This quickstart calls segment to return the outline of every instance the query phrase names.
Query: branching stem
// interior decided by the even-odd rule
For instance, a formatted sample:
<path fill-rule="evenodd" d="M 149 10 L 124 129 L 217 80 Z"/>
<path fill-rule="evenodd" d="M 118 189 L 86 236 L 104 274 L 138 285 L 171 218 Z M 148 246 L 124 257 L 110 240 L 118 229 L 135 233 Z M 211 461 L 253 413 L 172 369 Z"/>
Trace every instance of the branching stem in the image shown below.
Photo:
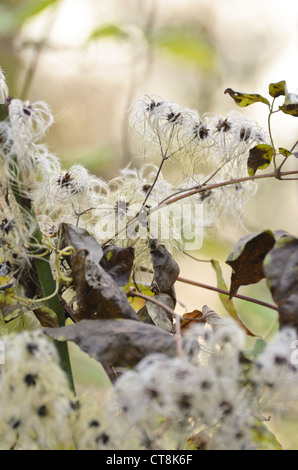
<path fill-rule="evenodd" d="M 142 298 L 142 299 L 153 303 L 157 305 L 164 310 L 174 318 L 175 318 L 176 322 L 175 327 L 175 336 L 177 344 L 177 353 L 180 358 L 182 355 L 181 332 L 181 319 L 180 315 L 175 312 L 175 311 L 165 304 L 157 300 L 153 297 L 147 296 L 147 295 L 137 291 L 134 287 L 130 287 L 128 292 L 127 295 L 131 297 L 135 297 Z"/>

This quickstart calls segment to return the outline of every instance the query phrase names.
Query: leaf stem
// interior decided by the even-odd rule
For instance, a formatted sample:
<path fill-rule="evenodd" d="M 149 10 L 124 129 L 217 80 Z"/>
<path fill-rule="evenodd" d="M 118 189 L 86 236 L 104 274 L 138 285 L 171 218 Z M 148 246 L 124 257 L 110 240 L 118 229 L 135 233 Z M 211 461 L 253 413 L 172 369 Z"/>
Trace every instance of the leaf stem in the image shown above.
<path fill-rule="evenodd" d="M 43 251 L 38 252 L 34 250 L 34 257 L 31 262 L 35 267 L 44 298 L 46 306 L 56 313 L 59 328 L 65 325 L 65 319 L 64 310 L 56 289 L 56 281 L 54 280 L 49 261 L 49 255 Z M 39 244 L 42 250 L 42 236 L 34 211 L 31 206 L 31 200 L 26 197 L 22 192 L 20 188 L 20 184 L 17 178 L 18 175 L 16 159 L 13 159 L 10 165 L 10 187 L 19 206 L 26 224 L 28 220 L 35 225 L 35 230 L 29 243 L 34 245 Z M 72 372 L 67 342 L 54 341 L 59 355 L 61 367 L 67 375 L 71 389 L 75 392 L 74 382 Z M 30 248 L 29 255 L 30 257 Z"/>
<path fill-rule="evenodd" d="M 274 144 L 272 132 L 271 125 L 271 117 L 274 111 L 273 112 L 274 101 L 275 103 L 275 98 L 273 98 L 272 103 L 269 108 L 268 123 L 268 128 L 271 144 L 274 151 L 273 158 L 274 169 L 275 171 L 277 170 L 276 159 L 276 152 Z"/>

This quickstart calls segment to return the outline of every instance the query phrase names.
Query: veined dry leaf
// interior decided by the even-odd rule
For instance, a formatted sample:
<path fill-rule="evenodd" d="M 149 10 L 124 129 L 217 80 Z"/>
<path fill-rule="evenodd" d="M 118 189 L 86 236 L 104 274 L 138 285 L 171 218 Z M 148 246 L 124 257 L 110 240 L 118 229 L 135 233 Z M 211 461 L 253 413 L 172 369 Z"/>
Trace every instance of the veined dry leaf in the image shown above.
<path fill-rule="evenodd" d="M 179 265 L 168 251 L 164 245 L 160 245 L 154 246 L 150 250 L 154 273 L 151 289 L 155 294 L 165 293 L 171 296 L 176 305 L 176 297 L 174 285 L 179 275 L 180 271 Z"/>
<path fill-rule="evenodd" d="M 179 275 L 180 270 L 179 266 L 172 256 L 168 251 L 164 245 L 159 245 L 150 251 L 151 255 L 152 262 L 154 270 L 154 278 L 153 282 L 157 292 L 160 293 L 167 293 L 171 289 Z"/>
<path fill-rule="evenodd" d="M 199 322 L 204 322 L 202 319 L 203 316 L 201 311 L 197 310 L 194 310 L 194 311 L 186 313 L 182 315 L 181 326 L 181 330 L 184 331 L 190 327 L 191 327 Z"/>
<path fill-rule="evenodd" d="M 142 359 L 146 356 L 152 353 L 161 353 L 170 356 L 176 356 L 177 352 L 176 340 L 172 335 L 163 330 L 152 325 L 145 324 L 141 322 L 133 322 L 129 320 L 83 320 L 75 324 L 57 328 L 46 328 L 45 333 L 57 341 L 73 341 L 84 351 L 99 362 L 111 364 L 115 367 L 133 367 Z"/>
<path fill-rule="evenodd" d="M 226 262 L 233 270 L 231 278 L 230 297 L 231 298 L 236 294 L 240 286 L 245 285 L 253 284 L 258 282 L 264 278 L 263 261 L 266 255 L 272 248 L 275 242 L 275 237 L 273 231 L 267 230 L 263 232 L 250 234 L 245 236 L 240 239 L 233 250 L 227 258 Z"/>

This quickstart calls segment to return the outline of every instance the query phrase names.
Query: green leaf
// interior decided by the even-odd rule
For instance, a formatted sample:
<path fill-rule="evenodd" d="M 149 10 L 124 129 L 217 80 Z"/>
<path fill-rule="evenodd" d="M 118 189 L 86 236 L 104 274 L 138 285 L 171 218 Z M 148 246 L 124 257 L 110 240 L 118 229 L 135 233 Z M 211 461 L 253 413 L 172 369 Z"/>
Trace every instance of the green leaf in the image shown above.
<path fill-rule="evenodd" d="M 273 147 L 267 144 L 259 144 L 254 147 L 250 150 L 248 159 L 247 163 L 247 167 L 249 176 L 254 176 L 258 169 L 266 169 L 270 164 L 274 155 L 275 151 Z"/>
<path fill-rule="evenodd" d="M 255 336 L 244 324 L 242 320 L 239 316 L 233 302 L 227 295 L 219 293 L 219 297 L 222 303 L 226 310 L 233 319 L 244 329 L 247 334 L 251 336 Z M 217 287 L 223 290 L 228 291 L 227 285 L 226 285 L 219 262 L 215 260 L 211 260 L 211 264 L 214 269 L 216 273 L 217 281 Z"/>
<path fill-rule="evenodd" d="M 233 99 L 238 106 L 242 107 L 246 107 L 255 103 L 260 102 L 261 102 L 269 106 L 271 106 L 269 102 L 266 98 L 259 94 L 246 94 L 238 92 L 235 91 L 230 88 L 227 88 L 224 92 L 225 94 L 229 94 Z"/>
<path fill-rule="evenodd" d="M 275 241 L 275 237 L 273 231 L 267 230 L 260 233 L 252 233 L 241 238 L 227 258 L 226 262 L 233 270 L 231 278 L 230 297 L 231 298 L 236 294 L 240 286 L 253 284 L 258 282 L 264 278 L 263 261 L 268 252 L 273 248 Z"/>
<path fill-rule="evenodd" d="M 279 109 L 286 114 L 291 115 L 295 117 L 298 117 L 298 103 L 292 103 L 288 104 L 285 104 L 281 106 L 279 106 Z"/>
<path fill-rule="evenodd" d="M 290 157 L 288 156 L 292 155 L 292 152 L 284 148 L 280 147 L 279 148 L 279 153 L 286 157 Z"/>
<path fill-rule="evenodd" d="M 12 34 L 19 28 L 27 21 L 41 13 L 47 8 L 60 2 L 60 0 L 32 0 L 25 2 L 20 2 L 20 4 L 13 8 L 11 7 L 7 8 L 6 6 L 0 4 L 0 36 L 4 36 Z"/>
<path fill-rule="evenodd" d="M 276 98 L 278 97 L 286 94 L 286 83 L 284 80 L 276 83 L 271 83 L 269 86 L 269 92 L 272 97 Z"/>
<path fill-rule="evenodd" d="M 272 296 L 278 307 L 279 315 L 279 321 L 281 326 L 288 326 L 298 327 L 298 239 L 291 235 L 285 234 L 277 240 L 273 248 L 267 255 L 264 260 L 263 267 L 268 286 L 271 292 Z"/>
<path fill-rule="evenodd" d="M 5 120 L 8 116 L 7 108 L 5 104 L 0 104 L 0 122 Z"/>
<path fill-rule="evenodd" d="M 264 422 L 260 418 L 255 418 L 254 425 L 252 429 L 252 435 L 255 442 L 259 450 L 282 450 L 282 446 L 277 440 L 275 436 L 268 428 Z"/>
<path fill-rule="evenodd" d="M 23 2 L 15 11 L 15 17 L 18 24 L 21 24 L 44 11 L 47 8 L 55 4 L 59 3 L 60 0 L 33 0 L 29 2 Z"/>
<path fill-rule="evenodd" d="M 256 341 L 252 351 L 253 358 L 256 359 L 264 350 L 267 345 L 267 344 L 262 338 L 258 338 Z"/>
<path fill-rule="evenodd" d="M 194 65 L 202 69 L 207 72 L 214 69 L 215 63 L 215 50 L 209 39 L 202 34 L 199 34 L 195 31 L 190 31 L 189 28 L 173 27 L 168 27 L 164 28 L 160 28 L 150 39 L 151 43 L 162 52 L 167 55 L 188 64 Z"/>
<path fill-rule="evenodd" d="M 129 36 L 128 32 L 120 25 L 114 24 L 107 24 L 98 27 L 93 30 L 89 36 L 87 40 L 87 43 L 92 41 L 109 38 L 120 39 L 127 39 Z"/>

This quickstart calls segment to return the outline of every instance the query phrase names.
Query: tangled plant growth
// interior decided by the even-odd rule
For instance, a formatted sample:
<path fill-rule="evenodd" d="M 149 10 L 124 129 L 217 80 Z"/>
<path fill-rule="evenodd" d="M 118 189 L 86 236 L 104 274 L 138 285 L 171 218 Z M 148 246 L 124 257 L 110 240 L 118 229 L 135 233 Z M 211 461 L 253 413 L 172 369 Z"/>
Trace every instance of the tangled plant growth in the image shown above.
<path fill-rule="evenodd" d="M 0 447 L 11 449 L 280 449 L 280 445 L 266 424 L 266 413 L 285 413 L 296 407 L 298 396 L 298 365 L 293 347 L 297 345 L 298 279 L 298 239 L 289 233 L 267 229 L 241 238 L 225 262 L 232 267 L 230 290 L 225 287 L 219 262 L 211 260 L 219 284 L 213 287 L 179 277 L 177 254 L 199 249 L 204 233 L 221 216 L 232 214 L 239 220 L 245 202 L 255 193 L 258 180 L 264 178 L 297 179 L 298 170 L 283 170 L 287 160 L 297 157 L 294 149 L 276 148 L 270 127 L 271 117 L 277 111 L 298 116 L 298 97 L 287 92 L 285 81 L 270 85 L 271 104 L 265 97 L 225 90 L 240 107 L 260 102 L 268 107 L 268 133 L 242 114 L 233 112 L 225 117 L 210 115 L 202 117 L 196 112 L 159 98 L 144 97 L 134 103 L 129 111 L 130 126 L 143 143 L 145 155 L 153 152 L 161 158 L 157 166 L 147 164 L 140 172 L 130 166 L 109 182 L 91 175 L 79 164 L 64 171 L 59 161 L 40 141 L 54 120 L 49 108 L 44 102 L 30 103 L 10 97 L 2 71 L 0 77 L 1 114 L 0 131 L 1 194 L 0 339 Z M 101 363 L 113 385 L 108 403 L 102 406 L 89 396 L 76 396 L 68 350 L 70 340 Z M 175 282 L 186 282 L 218 291 L 229 319 L 224 318 L 207 306 L 180 316 L 176 312 Z M 233 303 L 234 296 L 278 311 L 279 329 L 272 339 L 258 338 L 240 319 Z M 274 301 L 270 304 L 238 294 L 239 287 L 259 282 L 265 277 Z M 171 162 L 181 169 L 179 182 L 175 185 L 164 178 L 163 169 Z M 246 349 L 247 334 L 255 339 L 254 348 Z M 134 297 L 142 298 L 143 306 L 134 310 Z M 284 104 L 275 109 L 275 99 L 285 96 Z M 270 164 L 273 172 L 262 173 Z"/>

